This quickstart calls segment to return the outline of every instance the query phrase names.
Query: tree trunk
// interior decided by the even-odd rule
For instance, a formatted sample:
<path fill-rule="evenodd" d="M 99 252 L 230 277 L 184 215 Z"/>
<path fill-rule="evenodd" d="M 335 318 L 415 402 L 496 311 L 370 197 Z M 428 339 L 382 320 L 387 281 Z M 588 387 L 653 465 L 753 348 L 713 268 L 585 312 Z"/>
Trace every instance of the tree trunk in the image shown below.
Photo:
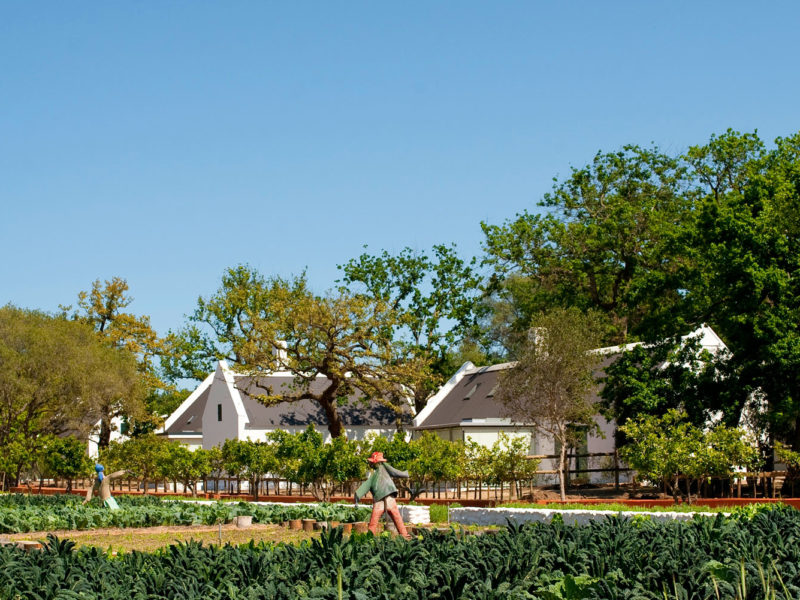
<path fill-rule="evenodd" d="M 109 446 L 111 433 L 111 417 L 107 415 L 103 415 L 101 419 L 101 424 L 98 441 L 98 449 L 105 449 Z"/>
<path fill-rule="evenodd" d="M 416 389 L 414 392 L 414 398 L 415 414 L 418 415 L 426 406 L 429 395 L 428 390 Z"/>
<path fill-rule="evenodd" d="M 567 450 L 567 443 L 562 442 L 560 447 L 559 464 L 559 479 L 560 495 L 561 501 L 566 501 L 565 484 L 566 458 Z"/>
<path fill-rule="evenodd" d="M 333 386 L 324 392 L 325 393 L 319 402 L 325 413 L 328 424 L 328 429 L 332 438 L 337 438 L 344 435 L 344 430 L 342 421 L 335 404 L 336 392 L 337 386 Z M 332 393 L 328 392 L 333 389 Z"/>

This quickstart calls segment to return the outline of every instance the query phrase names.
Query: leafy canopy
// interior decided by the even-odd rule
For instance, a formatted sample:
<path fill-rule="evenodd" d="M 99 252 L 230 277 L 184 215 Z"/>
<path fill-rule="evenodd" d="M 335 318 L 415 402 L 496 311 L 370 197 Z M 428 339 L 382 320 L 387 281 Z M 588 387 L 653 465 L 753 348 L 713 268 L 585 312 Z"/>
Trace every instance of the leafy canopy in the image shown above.
<path fill-rule="evenodd" d="M 102 342 L 86 324 L 36 311 L 21 309 L 9 305 L 0 309 L 0 447 L 4 448 L 3 471 L 16 479 L 18 471 L 32 463 L 36 451 L 45 446 L 47 434 L 58 435 L 71 431 L 84 440 L 104 413 L 104 408 L 111 403 L 119 402 L 129 406 L 134 415 L 143 395 L 134 357 L 124 349 L 111 347 Z"/>
<path fill-rule="evenodd" d="M 661 416 L 648 416 L 630 420 L 621 429 L 629 441 L 620 451 L 620 455 L 640 476 L 653 482 L 670 484 L 676 497 L 679 491 L 678 482 L 682 476 L 696 481 L 712 476 L 728 477 L 734 473 L 737 467 L 756 467 L 760 456 L 754 445 L 748 442 L 746 434 L 741 430 L 718 425 L 710 430 L 705 430 L 692 424 L 685 413 L 672 409 Z"/>
<path fill-rule="evenodd" d="M 218 292 L 207 300 L 201 298 L 194 319 L 210 327 L 213 333 L 206 338 L 207 349 L 234 360 L 234 368 L 257 377 L 248 392 L 266 404 L 310 400 L 318 404 L 325 414 L 332 438 L 344 435 L 344 426 L 337 407 L 349 401 L 382 403 L 400 413 L 407 409 L 406 389 L 412 386 L 426 365 L 418 360 L 409 361 L 392 334 L 399 321 L 398 315 L 385 301 L 339 289 L 318 297 L 309 289 L 304 275 L 288 279 L 277 277 L 265 278 L 250 268 L 242 266 L 227 270 Z M 259 387 L 258 375 L 271 373 L 277 370 L 288 371 L 293 375 L 293 384 L 288 388 Z"/>
<path fill-rule="evenodd" d="M 423 409 L 427 400 L 451 374 L 452 365 L 449 358 L 457 345 L 475 335 L 477 310 L 480 297 L 481 279 L 475 269 L 475 258 L 468 262 L 459 257 L 454 246 L 435 245 L 430 255 L 406 248 L 394 256 L 385 250 L 379 255 L 364 254 L 338 267 L 345 273 L 341 282 L 349 288 L 365 292 L 368 296 L 385 302 L 398 316 L 393 335 L 410 359 L 417 359 L 421 374 L 412 387 L 416 412 Z"/>
<path fill-rule="evenodd" d="M 685 185 L 685 165 L 657 149 L 630 145 L 617 152 L 598 153 L 590 165 L 573 169 L 564 181 L 556 181 L 552 192 L 546 194 L 539 204 L 541 212 L 524 212 L 501 226 L 483 223 L 485 263 L 494 268 L 490 287 L 500 304 L 511 304 L 505 318 L 494 324 L 499 327 L 496 338 L 512 351 L 522 340 L 533 315 L 557 307 L 574 307 L 584 311 L 594 309 L 607 317 L 608 327 L 604 332 L 604 343 L 623 342 L 630 332 L 637 333 L 645 315 L 656 305 L 670 305 L 681 299 L 675 290 L 661 288 L 657 296 L 652 295 L 653 282 L 662 280 L 675 269 L 674 248 L 670 247 L 671 234 L 688 218 L 689 199 L 682 191 Z"/>

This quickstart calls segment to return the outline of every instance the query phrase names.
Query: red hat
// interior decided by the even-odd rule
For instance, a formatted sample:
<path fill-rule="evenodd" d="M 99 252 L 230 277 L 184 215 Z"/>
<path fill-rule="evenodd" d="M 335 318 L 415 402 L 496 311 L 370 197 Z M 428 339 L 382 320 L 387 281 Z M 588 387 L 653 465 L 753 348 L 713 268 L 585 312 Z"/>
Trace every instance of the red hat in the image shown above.
<path fill-rule="evenodd" d="M 382 452 L 376 451 L 377 452 L 373 452 L 371 456 L 367 459 L 369 463 L 387 462 L 385 458 L 384 457 Z"/>

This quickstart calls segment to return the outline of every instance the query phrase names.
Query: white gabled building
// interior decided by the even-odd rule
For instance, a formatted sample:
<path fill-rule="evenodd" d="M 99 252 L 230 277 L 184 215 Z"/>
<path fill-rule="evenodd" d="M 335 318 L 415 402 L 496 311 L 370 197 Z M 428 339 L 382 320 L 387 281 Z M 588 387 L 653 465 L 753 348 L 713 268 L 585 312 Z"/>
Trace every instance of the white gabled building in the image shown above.
<path fill-rule="evenodd" d="M 424 431 L 431 431 L 448 440 L 472 440 L 484 446 L 492 446 L 498 439 L 501 432 L 511 436 L 525 436 L 529 441 L 530 455 L 550 455 L 558 453 L 553 439 L 539 433 L 529 424 L 514 422 L 504 415 L 503 406 L 494 400 L 499 373 L 512 367 L 515 363 L 506 363 L 485 367 L 478 367 L 467 361 L 428 402 L 425 408 L 414 418 L 412 431 L 417 435 Z M 613 453 L 615 424 L 599 414 L 594 418 L 599 432 L 591 432 L 587 435 L 585 443 L 579 450 L 581 454 L 596 453 Z M 710 327 L 704 325 L 682 339 L 700 337 L 700 347 L 714 355 L 727 347 Z M 598 364 L 598 375 L 622 353 L 635 347 L 641 343 L 595 349 L 600 358 Z M 603 459 L 582 460 L 581 467 L 596 468 L 607 467 Z M 608 481 L 608 474 L 591 473 L 588 480 L 595 482 Z M 552 470 L 557 468 L 553 461 L 543 461 L 540 470 Z M 594 401 L 599 401 L 598 390 L 593 395 Z"/>
<path fill-rule="evenodd" d="M 234 372 L 224 361 L 219 361 L 217 367 L 167 419 L 162 433 L 172 440 L 177 440 L 193 448 L 209 448 L 220 445 L 228 439 L 263 441 L 270 432 L 280 430 L 292 433 L 302 431 L 311 423 L 328 440 L 327 420 L 321 407 L 315 401 L 280 402 L 267 407 L 255 398 L 266 393 L 266 389 L 271 388 L 274 393 L 290 389 L 294 378 L 292 372 L 280 371 L 256 378 Z M 410 425 L 410 413 L 398 417 L 396 412 L 377 402 L 366 403 L 354 394 L 346 403 L 338 407 L 348 439 L 362 439 L 369 433 L 390 436 L 398 429 L 398 418 L 404 426 Z M 326 380 L 320 377 L 311 387 L 315 392 L 324 389 Z"/>

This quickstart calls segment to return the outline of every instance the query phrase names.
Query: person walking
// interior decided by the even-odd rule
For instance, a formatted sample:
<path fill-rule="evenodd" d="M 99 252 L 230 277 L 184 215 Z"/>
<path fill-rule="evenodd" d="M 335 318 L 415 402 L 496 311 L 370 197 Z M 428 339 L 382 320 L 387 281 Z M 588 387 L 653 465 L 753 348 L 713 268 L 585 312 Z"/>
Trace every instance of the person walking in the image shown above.
<path fill-rule="evenodd" d="M 408 533 L 401 516 L 395 499 L 399 493 L 391 477 L 404 478 L 409 478 L 408 472 L 397 470 L 388 463 L 381 452 L 376 451 L 367 459 L 374 469 L 366 481 L 361 484 L 355 493 L 354 503 L 358 507 L 359 500 L 371 491 L 373 499 L 372 513 L 368 528 L 373 534 L 377 535 L 378 524 L 382 515 L 386 512 L 390 515 L 400 535 L 407 539 L 411 537 Z"/>

